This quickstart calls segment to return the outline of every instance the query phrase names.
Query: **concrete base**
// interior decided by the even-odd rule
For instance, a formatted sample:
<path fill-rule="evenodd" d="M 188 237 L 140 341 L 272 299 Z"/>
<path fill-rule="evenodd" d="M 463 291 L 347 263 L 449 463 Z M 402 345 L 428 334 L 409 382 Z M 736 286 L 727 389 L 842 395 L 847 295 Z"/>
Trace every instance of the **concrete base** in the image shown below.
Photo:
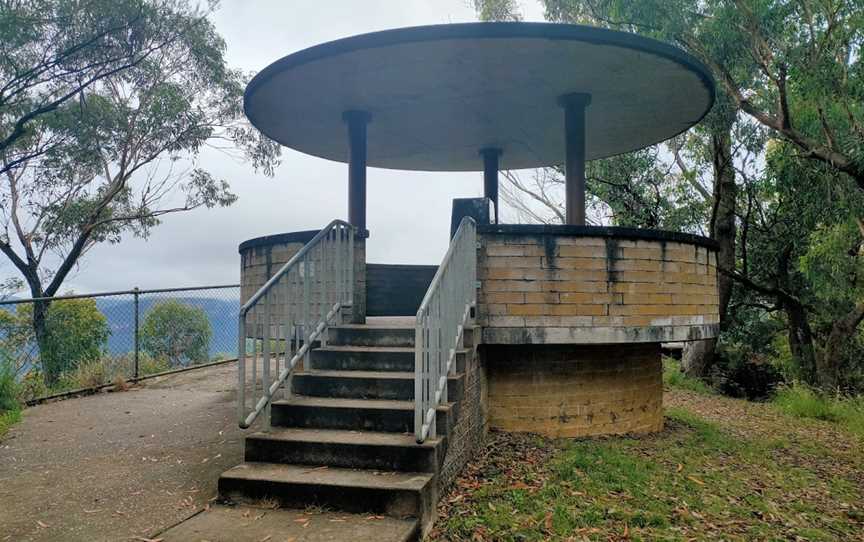
<path fill-rule="evenodd" d="M 659 344 L 619 345 L 485 345 L 482 350 L 487 368 L 489 416 L 490 427 L 506 431 L 539 433 L 551 437 L 577 437 L 597 435 L 654 432 L 662 429 L 662 368 Z"/>

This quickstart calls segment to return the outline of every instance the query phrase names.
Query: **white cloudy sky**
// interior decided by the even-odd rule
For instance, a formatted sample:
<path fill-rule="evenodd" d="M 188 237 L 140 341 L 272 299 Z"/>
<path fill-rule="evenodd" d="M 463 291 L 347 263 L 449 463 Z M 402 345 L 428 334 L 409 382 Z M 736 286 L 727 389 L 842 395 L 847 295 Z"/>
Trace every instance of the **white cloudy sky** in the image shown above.
<path fill-rule="evenodd" d="M 251 167 L 213 150 L 201 156 L 201 164 L 215 174 L 229 180 L 239 202 L 225 209 L 205 209 L 167 217 L 147 240 L 127 238 L 120 245 L 95 247 L 83 260 L 78 270 L 67 280 L 65 289 L 83 293 L 138 287 L 151 288 L 232 283 L 239 282 L 238 244 L 246 239 L 267 234 L 318 228 L 335 218 L 347 215 L 347 166 L 284 149 L 282 164 L 272 178 L 254 174 Z M 227 59 L 232 66 L 256 72 L 282 56 L 319 43 L 360 33 L 406 26 L 474 21 L 476 17 L 469 0 L 225 0 L 213 20 L 228 44 Z M 368 244 L 368 261 L 386 263 L 438 263 L 446 250 L 451 200 L 456 197 L 474 197 L 482 194 L 481 173 L 422 173 L 370 169 L 368 173 L 367 220 L 372 236 Z M 542 20 L 542 8 L 533 0 L 523 0 L 523 12 L 527 20 Z"/>

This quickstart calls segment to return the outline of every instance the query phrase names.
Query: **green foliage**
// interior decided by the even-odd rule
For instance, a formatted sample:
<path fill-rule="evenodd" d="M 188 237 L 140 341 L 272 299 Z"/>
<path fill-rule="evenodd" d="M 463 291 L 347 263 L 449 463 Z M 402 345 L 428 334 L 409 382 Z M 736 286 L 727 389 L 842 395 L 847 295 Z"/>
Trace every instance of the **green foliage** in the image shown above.
<path fill-rule="evenodd" d="M 17 410 L 0 411 L 0 439 L 3 438 L 11 427 L 13 425 L 21 421 L 22 415 L 20 410 L 16 409 Z"/>
<path fill-rule="evenodd" d="M 171 369 L 168 359 L 161 357 L 154 357 L 145 352 L 141 352 L 139 358 L 139 374 L 142 376 L 156 374 L 167 371 Z"/>
<path fill-rule="evenodd" d="M 40 348 L 39 352 L 42 371 L 51 375 L 59 375 L 68 371 L 76 371 L 80 364 L 97 361 L 105 354 L 105 350 L 110 333 L 106 317 L 100 312 L 94 299 L 90 298 L 55 300 L 49 307 L 45 324 L 45 336 L 39 343 Z M 18 317 L 28 322 L 32 320 L 33 307 L 30 303 L 19 306 Z"/>
<path fill-rule="evenodd" d="M 0 348 L 0 439 L 2 439 L 12 425 L 20 421 L 21 417 L 21 407 L 20 403 L 21 391 L 16 380 L 16 373 L 11 360 L 5 351 Z"/>
<path fill-rule="evenodd" d="M 663 381 L 665 386 L 691 391 L 702 394 L 710 394 L 714 392 L 711 387 L 701 380 L 687 376 L 681 371 L 680 364 L 676 359 L 663 356 Z"/>
<path fill-rule="evenodd" d="M 6 358 L 8 357 L 0 350 L 0 414 L 9 411 L 17 410 L 20 408 L 19 399 L 20 392 L 16 380 L 16 375 L 11 363 Z"/>
<path fill-rule="evenodd" d="M 46 384 L 42 372 L 38 370 L 29 370 L 19 382 L 19 393 L 22 400 L 25 401 L 47 396 L 53 392 Z"/>
<path fill-rule="evenodd" d="M 784 412 L 795 417 L 822 420 L 839 424 L 845 427 L 849 431 L 864 437 L 864 396 L 852 397 L 829 397 L 801 383 L 796 383 L 778 390 L 772 402 Z"/>
<path fill-rule="evenodd" d="M 0 176 L 0 218 L 6 224 L 16 224 L 0 237 L 0 246 L 27 286 L 32 297 L 54 297 L 81 257 L 97 243 L 118 243 L 126 236 L 146 237 L 166 214 L 203 207 L 228 206 L 236 200 L 227 181 L 198 166 L 198 157 L 207 144 L 219 140 L 219 147 L 270 175 L 279 161 L 280 147 L 253 128 L 242 113 L 243 91 L 249 75 L 226 65 L 226 44 L 208 17 L 217 8 L 218 1 L 164 0 L 32 0 L 0 3 Z M 37 310 L 33 332 L 42 342 L 41 311 Z M 55 379 L 54 367 L 46 367 L 45 378 Z"/>
<path fill-rule="evenodd" d="M 155 358 L 167 359 L 171 367 L 188 365 L 207 361 L 209 356 L 209 345 L 212 333 L 208 317 L 203 309 L 187 305 L 175 300 L 157 303 L 148 311 L 141 328 L 141 348 Z"/>

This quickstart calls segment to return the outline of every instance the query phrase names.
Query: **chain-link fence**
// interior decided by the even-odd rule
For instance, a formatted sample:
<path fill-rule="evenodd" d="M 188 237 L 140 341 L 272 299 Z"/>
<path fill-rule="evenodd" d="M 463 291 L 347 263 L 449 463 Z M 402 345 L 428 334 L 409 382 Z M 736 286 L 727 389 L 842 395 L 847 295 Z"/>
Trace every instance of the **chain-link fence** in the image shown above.
<path fill-rule="evenodd" d="M 31 299 L 0 300 L 0 364 L 13 373 L 23 401 L 30 402 L 61 393 L 113 384 L 120 387 L 144 377 L 236 358 L 240 291 L 239 284 L 151 290 L 133 290 Z"/>

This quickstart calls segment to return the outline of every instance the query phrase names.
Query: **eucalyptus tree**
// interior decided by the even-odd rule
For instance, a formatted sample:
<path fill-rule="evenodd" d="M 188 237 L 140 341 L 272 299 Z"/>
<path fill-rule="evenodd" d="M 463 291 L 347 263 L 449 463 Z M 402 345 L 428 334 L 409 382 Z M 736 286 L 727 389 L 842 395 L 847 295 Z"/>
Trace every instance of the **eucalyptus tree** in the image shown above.
<path fill-rule="evenodd" d="M 202 9 L 189 0 L 7 0 L 0 2 L 0 170 L 5 182 L 0 187 L 0 250 L 20 275 L 34 298 L 54 296 L 82 256 L 97 243 L 119 243 L 124 235 L 146 237 L 164 215 L 198 208 L 230 205 L 236 198 L 226 181 L 215 177 L 198 163 L 199 154 L 208 146 L 220 148 L 270 175 L 279 158 L 279 147 L 256 132 L 243 118 L 242 97 L 246 76 L 225 63 L 225 43 L 207 17 L 217 6 L 212 0 Z M 48 302 L 34 304 L 33 323 L 37 340 L 43 343 Z M 45 373 L 49 382 L 58 375 Z"/>

